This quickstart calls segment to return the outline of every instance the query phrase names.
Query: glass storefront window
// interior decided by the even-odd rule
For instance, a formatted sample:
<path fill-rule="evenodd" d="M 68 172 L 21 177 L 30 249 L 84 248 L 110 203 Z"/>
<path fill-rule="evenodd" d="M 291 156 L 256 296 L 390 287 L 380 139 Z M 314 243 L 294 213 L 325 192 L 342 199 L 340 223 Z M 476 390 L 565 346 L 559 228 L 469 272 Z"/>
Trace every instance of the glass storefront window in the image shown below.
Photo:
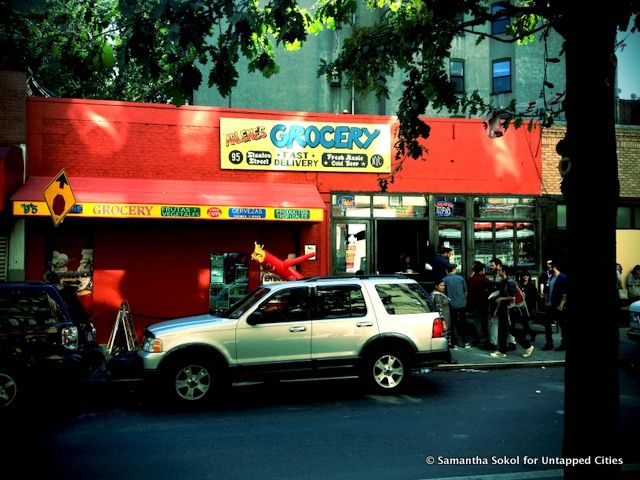
<path fill-rule="evenodd" d="M 370 210 L 371 204 L 371 199 L 369 195 L 361 195 L 347 193 L 343 194 L 332 194 L 332 215 L 335 217 L 364 217 L 369 218 L 371 214 Z"/>
<path fill-rule="evenodd" d="M 478 219 L 531 219 L 535 218 L 535 203 L 534 198 L 522 197 L 515 198 L 509 197 L 476 197 L 474 200 L 474 216 Z"/>
<path fill-rule="evenodd" d="M 475 260 L 481 262 L 488 267 L 490 260 L 494 257 L 493 246 L 493 222 L 474 222 Z"/>
<path fill-rule="evenodd" d="M 474 229 L 475 259 L 486 265 L 495 257 L 500 259 L 505 265 L 514 266 L 520 269 L 534 269 L 536 264 L 536 250 L 534 222 L 474 222 Z"/>
<path fill-rule="evenodd" d="M 466 212 L 465 206 L 467 201 L 464 197 L 446 196 L 436 196 L 434 202 L 434 213 L 436 218 L 459 217 L 466 217 Z"/>
<path fill-rule="evenodd" d="M 475 259 L 487 265 L 492 257 L 498 257 L 507 265 L 523 269 L 536 269 L 539 241 L 536 237 L 537 225 L 536 215 L 538 202 L 536 197 L 502 196 L 478 196 L 455 194 L 414 194 L 370 192 L 357 194 L 347 192 L 332 194 L 332 226 L 335 244 L 331 248 L 335 255 L 331 272 L 337 274 L 354 273 L 359 270 L 366 272 L 398 272 L 395 261 L 400 253 L 408 253 L 413 260 L 417 259 L 418 268 L 434 256 L 431 252 L 435 246 L 444 246 L 454 249 L 454 261 L 459 267 L 461 273 L 467 262 Z M 473 220 L 473 240 L 468 238 L 472 231 L 466 229 Z"/>
<path fill-rule="evenodd" d="M 428 216 L 427 207 L 427 198 L 423 195 L 418 196 L 412 195 L 374 195 L 373 200 L 373 216 L 377 218 L 424 218 Z"/>
<path fill-rule="evenodd" d="M 367 252 L 367 225 L 363 223 L 340 223 L 335 225 L 336 259 L 335 270 L 336 274 L 363 272 L 367 272 Z"/>
<path fill-rule="evenodd" d="M 438 226 L 438 244 L 441 246 L 451 248 L 453 251 L 453 255 L 449 258 L 450 262 L 458 265 L 458 273 L 463 274 L 463 257 L 462 259 L 464 242 L 463 229 L 463 224 L 459 223 L 440 223 Z"/>
<path fill-rule="evenodd" d="M 248 262 L 249 256 L 245 253 L 214 253 L 210 254 L 210 300 L 209 305 L 211 311 L 220 311 L 225 310 L 244 297 L 248 292 Z"/>
<path fill-rule="evenodd" d="M 516 223 L 516 241 L 517 267 L 522 270 L 526 269 L 531 270 L 535 268 L 536 264 L 536 254 L 535 235 L 534 224 L 529 222 Z"/>
<path fill-rule="evenodd" d="M 495 257 L 501 259 L 504 265 L 508 265 L 513 266 L 515 262 L 514 241 L 514 224 L 510 222 L 495 222 Z"/>

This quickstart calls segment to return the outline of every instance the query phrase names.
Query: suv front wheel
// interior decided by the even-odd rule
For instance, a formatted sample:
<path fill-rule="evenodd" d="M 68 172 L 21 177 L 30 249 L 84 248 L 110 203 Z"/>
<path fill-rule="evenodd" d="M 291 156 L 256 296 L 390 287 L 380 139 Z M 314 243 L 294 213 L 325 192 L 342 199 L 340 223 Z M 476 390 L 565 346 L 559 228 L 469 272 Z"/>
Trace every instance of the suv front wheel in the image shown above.
<path fill-rule="evenodd" d="M 223 385 L 223 369 L 213 360 L 200 355 L 194 358 L 188 358 L 184 356 L 171 363 L 173 364 L 169 371 L 168 382 L 175 399 L 182 403 L 189 403 L 193 405 L 204 403 L 210 399 L 214 390 Z"/>
<path fill-rule="evenodd" d="M 365 379 L 374 389 L 380 393 L 394 393 L 400 390 L 407 382 L 410 374 L 407 357 L 401 353 L 391 350 L 380 350 L 369 357 L 365 369 Z"/>

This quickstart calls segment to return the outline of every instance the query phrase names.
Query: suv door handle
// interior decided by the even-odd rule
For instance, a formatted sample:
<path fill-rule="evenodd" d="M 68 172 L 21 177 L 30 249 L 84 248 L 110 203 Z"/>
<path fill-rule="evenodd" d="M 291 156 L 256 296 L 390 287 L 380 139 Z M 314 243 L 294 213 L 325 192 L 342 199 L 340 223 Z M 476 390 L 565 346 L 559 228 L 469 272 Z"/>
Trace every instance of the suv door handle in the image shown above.
<path fill-rule="evenodd" d="M 369 327 L 373 326 L 373 322 L 371 321 L 365 321 L 361 322 L 357 322 L 356 325 L 358 327 Z"/>
<path fill-rule="evenodd" d="M 290 332 L 302 332 L 307 330 L 305 326 L 290 326 L 289 329 Z"/>

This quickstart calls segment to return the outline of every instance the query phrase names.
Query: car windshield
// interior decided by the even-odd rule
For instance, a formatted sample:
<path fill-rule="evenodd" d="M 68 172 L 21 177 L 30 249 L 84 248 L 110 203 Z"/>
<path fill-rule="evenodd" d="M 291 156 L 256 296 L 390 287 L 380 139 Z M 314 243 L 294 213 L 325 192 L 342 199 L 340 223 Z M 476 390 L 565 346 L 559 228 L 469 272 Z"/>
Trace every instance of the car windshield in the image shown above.
<path fill-rule="evenodd" d="M 235 319 L 240 318 L 249 308 L 257 303 L 266 295 L 270 292 L 270 289 L 264 287 L 260 287 L 251 292 L 220 315 L 221 317 Z"/>
<path fill-rule="evenodd" d="M 87 311 L 78 298 L 75 287 L 61 285 L 56 287 L 65 303 L 73 321 L 77 325 L 89 322 L 90 317 Z"/>

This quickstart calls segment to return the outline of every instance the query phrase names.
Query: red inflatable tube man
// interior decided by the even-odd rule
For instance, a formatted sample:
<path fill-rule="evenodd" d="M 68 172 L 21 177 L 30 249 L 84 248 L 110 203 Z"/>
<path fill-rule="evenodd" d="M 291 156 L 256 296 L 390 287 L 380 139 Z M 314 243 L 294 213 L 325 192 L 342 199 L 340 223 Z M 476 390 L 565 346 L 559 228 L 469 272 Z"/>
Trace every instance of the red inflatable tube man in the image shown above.
<path fill-rule="evenodd" d="M 284 280 L 297 280 L 305 277 L 296 270 L 291 267 L 315 256 L 315 252 L 310 253 L 297 257 L 285 260 L 281 260 L 265 250 L 256 241 L 255 244 L 254 252 L 252 253 L 251 258 L 261 264 L 262 268 L 268 272 L 276 274 Z"/>

